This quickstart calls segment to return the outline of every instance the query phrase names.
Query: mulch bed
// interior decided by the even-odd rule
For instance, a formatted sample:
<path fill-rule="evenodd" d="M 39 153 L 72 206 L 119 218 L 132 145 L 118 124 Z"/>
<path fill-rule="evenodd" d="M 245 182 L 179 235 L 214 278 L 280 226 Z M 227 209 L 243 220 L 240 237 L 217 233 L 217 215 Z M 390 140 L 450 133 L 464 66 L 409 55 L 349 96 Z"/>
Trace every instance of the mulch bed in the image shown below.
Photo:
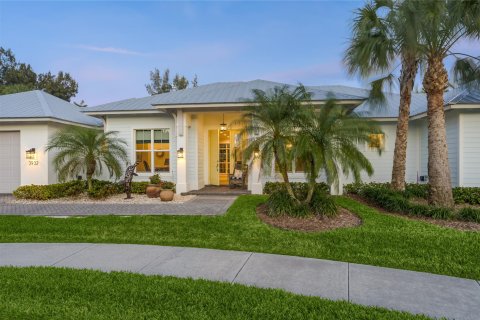
<path fill-rule="evenodd" d="M 474 222 L 455 220 L 447 220 L 435 219 L 430 217 L 414 216 L 410 216 L 403 214 L 390 212 L 379 206 L 363 198 L 358 195 L 353 194 L 349 194 L 348 197 L 366 205 L 374 208 L 378 211 L 385 214 L 391 215 L 413 220 L 422 221 L 444 227 L 451 228 L 463 231 L 480 231 L 480 223 Z"/>
<path fill-rule="evenodd" d="M 313 216 L 305 218 L 299 218 L 287 216 L 271 217 L 266 214 L 267 208 L 265 203 L 257 207 L 257 217 L 265 223 L 278 228 L 287 230 L 291 230 L 309 232 L 314 232 L 331 230 L 339 228 L 357 227 L 363 223 L 358 216 L 343 208 L 339 208 L 337 216 L 331 218 L 319 216 Z"/>

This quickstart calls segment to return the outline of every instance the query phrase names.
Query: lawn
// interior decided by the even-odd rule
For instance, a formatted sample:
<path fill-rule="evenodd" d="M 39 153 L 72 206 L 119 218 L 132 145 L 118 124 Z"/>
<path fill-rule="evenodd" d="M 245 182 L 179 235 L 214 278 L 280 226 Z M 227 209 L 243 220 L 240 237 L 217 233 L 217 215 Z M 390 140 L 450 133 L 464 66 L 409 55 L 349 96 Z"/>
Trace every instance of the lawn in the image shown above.
<path fill-rule="evenodd" d="M 240 196 L 224 216 L 211 217 L 189 216 L 134 216 L 130 217 L 108 216 L 94 216 L 83 218 L 55 219 L 43 217 L 0 216 L 0 242 L 84 242 L 150 244 L 197 247 L 251 251 L 319 258 L 388 267 L 421 271 L 475 279 L 480 279 L 480 233 L 460 231 L 441 227 L 427 223 L 379 213 L 374 209 L 347 198 L 340 196 L 337 200 L 340 205 L 359 215 L 363 220 L 363 225 L 355 228 L 316 233 L 307 233 L 279 230 L 264 224 L 256 217 L 255 210 L 256 206 L 264 201 L 265 196 Z"/>
<path fill-rule="evenodd" d="M 5 319 L 164 319 L 427 319 L 423 317 L 379 308 L 361 306 L 342 301 L 336 302 L 314 297 L 299 296 L 279 290 L 262 289 L 235 284 L 157 276 L 148 276 L 125 273 L 104 273 L 97 271 L 45 268 L 0 268 L 0 318 Z"/>

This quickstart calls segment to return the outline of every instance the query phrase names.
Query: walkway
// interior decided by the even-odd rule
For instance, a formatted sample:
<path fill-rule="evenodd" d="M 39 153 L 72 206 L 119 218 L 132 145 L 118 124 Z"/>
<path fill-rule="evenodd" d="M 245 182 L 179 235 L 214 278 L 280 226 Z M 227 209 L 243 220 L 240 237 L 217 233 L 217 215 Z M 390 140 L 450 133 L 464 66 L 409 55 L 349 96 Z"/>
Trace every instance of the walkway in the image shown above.
<path fill-rule="evenodd" d="M 236 198 L 235 196 L 198 196 L 189 201 L 178 203 L 158 202 L 158 204 L 127 204 L 67 203 L 18 204 L 4 203 L 7 196 L 3 196 L 4 201 L 0 197 L 0 215 L 20 215 L 43 216 L 63 216 L 96 215 L 200 215 L 220 215 L 224 214 Z"/>
<path fill-rule="evenodd" d="M 6 243 L 0 245 L 0 265 L 29 266 L 48 266 L 97 269 L 104 271 L 127 271 L 151 275 L 166 275 L 207 279 L 270 288 L 279 288 L 299 294 L 317 296 L 335 300 L 345 300 L 364 305 L 371 305 L 424 314 L 435 317 L 445 317 L 459 319 L 477 319 L 480 312 L 480 283 L 473 280 L 416 272 L 340 262 L 298 257 L 256 253 L 207 249 L 120 244 L 92 244 Z"/>

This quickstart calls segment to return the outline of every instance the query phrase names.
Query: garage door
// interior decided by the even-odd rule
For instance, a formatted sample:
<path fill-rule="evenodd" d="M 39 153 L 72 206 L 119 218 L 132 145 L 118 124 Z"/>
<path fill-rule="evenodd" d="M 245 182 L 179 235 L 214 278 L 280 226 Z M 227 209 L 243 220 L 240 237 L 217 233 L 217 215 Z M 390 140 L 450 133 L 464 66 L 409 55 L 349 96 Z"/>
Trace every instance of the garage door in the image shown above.
<path fill-rule="evenodd" d="M 20 185 L 20 132 L 0 132 L 0 193 L 10 193 Z"/>

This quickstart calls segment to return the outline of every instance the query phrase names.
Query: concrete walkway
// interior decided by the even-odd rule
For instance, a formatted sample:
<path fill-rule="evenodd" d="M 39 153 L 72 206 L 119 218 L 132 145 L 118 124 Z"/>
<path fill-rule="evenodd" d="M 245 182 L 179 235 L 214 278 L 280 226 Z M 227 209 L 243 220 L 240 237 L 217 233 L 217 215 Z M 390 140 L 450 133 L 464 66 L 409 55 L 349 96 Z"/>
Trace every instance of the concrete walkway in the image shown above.
<path fill-rule="evenodd" d="M 340 262 L 280 255 L 207 249 L 119 244 L 90 244 L 8 243 L 0 244 L 0 265 L 27 266 L 47 266 L 96 269 L 104 271 L 127 271 L 150 275 L 166 275 L 207 279 L 270 288 L 279 288 L 299 294 L 316 296 L 336 300 L 346 300 L 354 303 L 377 306 L 416 313 L 420 313 L 435 317 L 446 317 L 454 319 L 478 319 L 480 312 L 480 285 L 478 281 L 431 274 Z"/>
<path fill-rule="evenodd" d="M 20 215 L 43 216 L 62 216 L 95 215 L 199 215 L 220 215 L 224 214 L 236 198 L 236 196 L 197 196 L 191 200 L 181 203 L 174 203 L 158 202 L 158 204 L 139 204 L 85 203 L 52 203 L 30 204 L 14 204 L 4 201 L 0 201 L 0 215 Z"/>

